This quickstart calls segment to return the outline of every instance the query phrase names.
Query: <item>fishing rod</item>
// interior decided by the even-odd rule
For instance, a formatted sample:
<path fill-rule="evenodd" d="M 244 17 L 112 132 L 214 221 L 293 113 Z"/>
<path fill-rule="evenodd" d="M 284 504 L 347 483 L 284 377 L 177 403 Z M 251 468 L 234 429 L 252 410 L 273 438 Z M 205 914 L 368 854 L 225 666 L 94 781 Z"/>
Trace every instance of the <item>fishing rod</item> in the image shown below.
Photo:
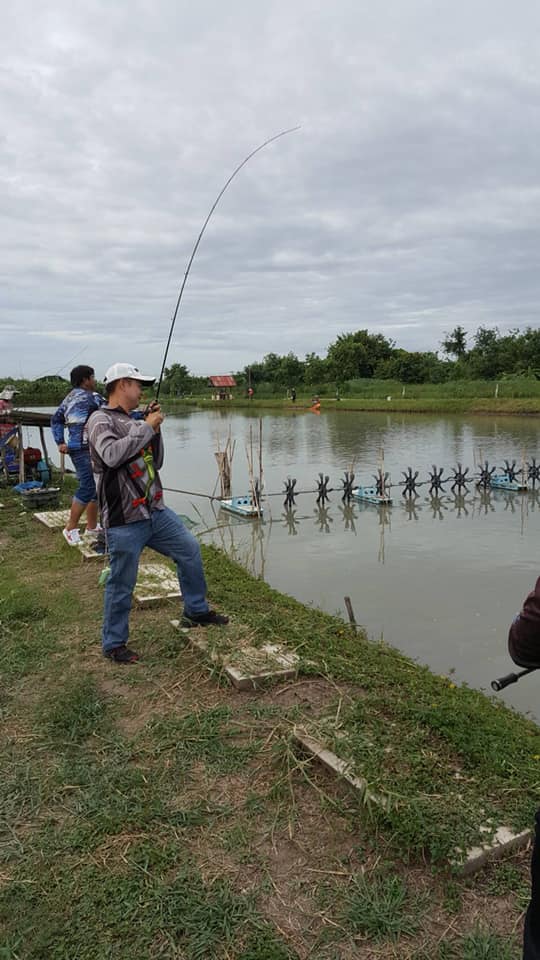
<path fill-rule="evenodd" d="M 537 670 L 537 667 L 529 667 L 517 673 L 510 673 L 501 678 L 493 680 L 491 683 L 491 687 L 495 692 L 499 692 L 508 686 L 519 681 L 520 678 Z"/>
<path fill-rule="evenodd" d="M 210 210 L 199 234 L 189 260 L 183 279 L 172 319 L 160 374 L 155 394 L 155 400 L 158 400 L 168 354 L 177 317 L 185 286 L 188 278 L 193 261 L 206 228 L 221 198 L 232 181 L 249 160 L 266 146 L 282 137 L 298 130 L 301 127 L 297 126 L 283 131 L 276 135 L 266 140 L 250 153 L 237 167 L 228 179 L 219 193 Z"/>

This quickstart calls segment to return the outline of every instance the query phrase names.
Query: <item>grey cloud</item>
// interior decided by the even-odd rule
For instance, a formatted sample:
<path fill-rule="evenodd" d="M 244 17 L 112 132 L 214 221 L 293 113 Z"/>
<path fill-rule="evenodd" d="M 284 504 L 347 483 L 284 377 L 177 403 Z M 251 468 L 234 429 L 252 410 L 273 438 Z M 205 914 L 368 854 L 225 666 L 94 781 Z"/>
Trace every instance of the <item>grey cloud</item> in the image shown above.
<path fill-rule="evenodd" d="M 216 194 L 241 158 L 268 136 L 300 121 L 303 129 L 258 153 L 229 188 L 205 235 L 188 284 L 172 352 L 196 372 L 236 369 L 270 351 L 321 352 L 340 332 L 363 326 L 381 330 L 407 348 L 436 349 L 444 331 L 454 325 L 537 325 L 539 220 L 538 141 L 540 71 L 535 47 L 540 11 L 531 1 L 521 5 L 519 18 L 502 2 L 443 5 L 413 0 L 404 5 L 343 0 L 318 10 L 304 0 L 292 5 L 202 2 L 195 7 L 168 1 L 107 4 L 94 0 L 81 6 L 56 1 L 8 8 L 0 42 L 0 105 L 4 118 L 0 154 L 2 257 L 0 261 L 0 373 L 17 372 L 22 335 L 28 373 L 40 373 L 49 356 L 52 368 L 88 339 L 88 357 L 99 368 L 133 344 L 156 367 L 191 248 Z"/>

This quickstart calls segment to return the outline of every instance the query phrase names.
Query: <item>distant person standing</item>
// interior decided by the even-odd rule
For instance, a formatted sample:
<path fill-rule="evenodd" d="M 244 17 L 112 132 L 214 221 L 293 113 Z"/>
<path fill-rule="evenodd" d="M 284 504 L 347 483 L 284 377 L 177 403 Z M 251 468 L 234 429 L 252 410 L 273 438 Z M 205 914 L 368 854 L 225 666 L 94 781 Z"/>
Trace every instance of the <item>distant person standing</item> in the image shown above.
<path fill-rule="evenodd" d="M 5 417 L 13 411 L 13 397 L 16 392 L 14 388 L 6 387 L 0 393 L 0 413 Z M 0 437 L 1 437 L 11 432 L 15 426 L 15 424 L 6 420 L 8 419 L 3 419 L 0 423 Z"/>
<path fill-rule="evenodd" d="M 85 510 L 87 514 L 87 536 L 97 535 L 101 528 L 98 525 L 97 494 L 91 464 L 86 431 L 86 424 L 90 415 L 107 402 L 96 390 L 96 381 L 93 367 L 80 365 L 71 370 L 70 379 L 73 388 L 54 413 L 51 420 L 52 433 L 60 453 L 68 453 L 74 465 L 79 485 L 73 497 L 68 523 L 62 532 L 65 539 L 70 546 L 77 546 L 81 541 L 78 525 Z M 65 434 L 67 428 L 67 443 Z"/>
<path fill-rule="evenodd" d="M 294 404 L 296 402 L 296 398 L 297 394 L 296 393 L 296 389 L 293 387 L 291 390 L 291 395 L 290 393 L 291 400 Z"/>
<path fill-rule="evenodd" d="M 247 391 L 249 400 L 252 400 L 253 398 L 254 391 L 252 387 L 250 386 Z"/>

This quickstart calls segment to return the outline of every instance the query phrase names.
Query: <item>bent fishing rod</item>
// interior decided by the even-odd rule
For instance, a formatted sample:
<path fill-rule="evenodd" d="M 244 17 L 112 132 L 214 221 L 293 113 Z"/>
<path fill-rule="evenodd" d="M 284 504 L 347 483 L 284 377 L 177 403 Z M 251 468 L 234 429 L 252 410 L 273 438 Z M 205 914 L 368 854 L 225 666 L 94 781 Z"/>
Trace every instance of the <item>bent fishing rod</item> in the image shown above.
<path fill-rule="evenodd" d="M 182 297 L 190 271 L 200 243 L 209 222 L 221 198 L 235 177 L 253 156 L 271 143 L 301 128 L 297 126 L 283 131 L 265 141 L 250 153 L 237 167 L 228 179 L 219 193 L 210 210 L 205 220 L 189 259 L 177 300 L 176 305 L 172 319 L 159 378 L 156 390 L 154 404 L 158 401 L 168 354 Z"/>

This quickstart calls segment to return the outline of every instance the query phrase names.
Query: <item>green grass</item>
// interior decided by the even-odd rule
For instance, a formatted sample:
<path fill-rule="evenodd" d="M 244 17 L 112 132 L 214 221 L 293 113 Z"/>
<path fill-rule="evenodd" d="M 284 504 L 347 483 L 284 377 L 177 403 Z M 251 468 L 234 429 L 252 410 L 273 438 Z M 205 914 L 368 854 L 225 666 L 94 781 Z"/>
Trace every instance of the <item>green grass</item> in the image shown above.
<path fill-rule="evenodd" d="M 34 589 L 30 587 L 10 582 L 9 578 L 4 575 L 0 584 L 0 623 L 4 629 L 9 629 L 14 625 L 25 624 L 41 620 L 45 617 L 47 610 L 45 605 Z"/>
<path fill-rule="evenodd" d="M 108 716 L 109 706 L 105 697 L 98 689 L 93 678 L 86 676 L 67 677 L 63 687 L 45 700 L 39 712 L 39 719 L 42 729 L 50 736 L 55 739 L 80 742 L 98 732 L 102 734 L 110 725 Z"/>
<path fill-rule="evenodd" d="M 153 741 L 159 744 L 159 752 L 172 756 L 180 769 L 187 769 L 196 761 L 204 763 L 215 771 L 232 772 L 241 769 L 257 749 L 257 742 L 241 744 L 233 742 L 240 732 L 230 725 L 231 712 L 228 708 L 220 706 L 209 710 L 190 714 L 177 718 L 164 718 L 150 724 L 149 731 Z"/>
<path fill-rule="evenodd" d="M 397 381 L 388 380 L 364 379 L 349 381 L 347 385 L 347 397 L 368 398 L 375 399 L 390 396 L 397 400 L 404 392 L 404 398 L 415 399 L 446 399 L 450 398 L 467 399 L 492 399 L 498 392 L 498 400 L 540 398 L 540 382 L 534 378 L 522 377 L 508 377 L 499 381 L 487 380 L 450 380 L 443 383 L 403 384 Z"/>
<path fill-rule="evenodd" d="M 99 657 L 100 592 L 96 574 L 29 516 L 20 517 L 16 498 L 3 493 L 2 534 L 6 539 L 1 589 L 0 713 L 4 726 L 0 749 L 0 955 L 13 960 L 158 960 L 214 960 L 332 960 L 372 940 L 379 960 L 419 958 L 508 960 L 517 956 L 512 931 L 524 907 L 527 890 L 526 857 L 495 865 L 474 882 L 475 909 L 482 923 L 471 931 L 468 913 L 472 881 L 433 873 L 427 855 L 441 857 L 468 836 L 469 822 L 491 810 L 517 824 L 530 825 L 540 789 L 539 732 L 535 725 L 471 690 L 452 686 L 383 644 L 371 644 L 339 620 L 302 605 L 256 581 L 212 547 L 203 550 L 212 601 L 232 615 L 240 636 L 253 634 L 256 643 L 284 641 L 305 657 L 305 673 L 328 692 L 327 707 L 287 701 L 287 686 L 237 695 L 169 624 L 170 610 L 132 611 L 132 628 L 145 659 L 135 668 L 114 667 Z M 350 756 L 375 787 L 390 790 L 396 802 L 390 813 L 372 811 L 290 747 L 292 724 L 338 713 Z M 489 934 L 489 919 L 504 895 L 507 906 L 506 937 Z M 440 922 L 462 932 L 439 941 L 441 926 L 431 929 L 431 905 Z M 429 890 L 429 904 L 414 893 Z"/>
<path fill-rule="evenodd" d="M 396 875 L 368 876 L 358 875 L 353 877 L 343 896 L 342 919 L 350 932 L 360 934 L 375 941 L 396 940 L 403 935 L 412 935 L 418 930 L 420 919 L 426 907 L 425 897 L 420 898 L 408 889 L 407 885 L 401 877 Z"/>
<path fill-rule="evenodd" d="M 461 938 L 441 943 L 434 955 L 433 950 L 417 952 L 411 960 L 521 960 L 522 950 L 515 937 L 503 937 L 481 928 L 477 928 Z"/>
<path fill-rule="evenodd" d="M 341 398 L 339 402 L 335 400 L 335 384 L 322 385 L 318 388 L 302 388 L 297 397 L 295 406 L 298 410 L 310 405 L 313 394 L 318 392 L 322 402 L 321 410 L 379 410 L 409 412 L 444 413 L 494 413 L 523 414 L 540 413 L 540 380 L 524 377 L 507 377 L 497 381 L 473 380 L 449 381 L 438 384 L 405 384 L 395 381 L 371 379 L 351 380 L 340 388 Z M 287 397 L 285 388 L 276 387 L 273 393 L 259 391 L 250 402 L 239 389 L 232 401 L 215 402 L 209 398 L 210 391 L 180 400 L 165 399 L 166 407 L 173 410 L 183 406 L 191 406 L 226 409 L 232 407 L 255 411 L 262 408 L 293 408 L 292 402 Z"/>
<path fill-rule="evenodd" d="M 80 865 L 76 872 L 67 864 L 56 866 L 54 885 L 44 886 L 39 872 L 34 883 L 17 885 L 0 895 L 0 911 L 4 912 L 6 936 L 4 949 L 11 948 L 13 956 L 33 960 L 74 960 L 94 960 L 108 957 L 120 960 L 157 955 L 170 958 L 181 956 L 189 960 L 205 960 L 230 956 L 232 943 L 265 928 L 250 897 L 237 894 L 228 883 L 218 880 L 205 885 L 195 866 L 173 845 L 157 850 L 151 841 L 142 841 L 132 846 L 121 869 L 100 869 L 98 865 Z M 13 920 L 22 916 L 28 919 L 14 932 Z"/>
<path fill-rule="evenodd" d="M 479 827 L 491 818 L 494 827 L 504 824 L 520 829 L 530 826 L 540 791 L 540 728 L 480 693 L 434 675 L 383 644 L 366 643 L 336 619 L 279 595 L 263 584 L 252 580 L 211 547 L 203 552 L 212 579 L 214 596 L 228 611 L 257 626 L 260 637 L 272 641 L 283 638 L 283 620 L 287 620 L 287 642 L 309 660 L 320 664 L 331 677 L 359 683 L 365 693 L 353 705 L 341 711 L 339 738 L 333 742 L 337 754 L 352 762 L 358 774 L 367 778 L 372 792 L 386 794 L 392 801 L 388 811 L 373 806 L 364 814 L 391 839 L 404 856 L 426 856 L 442 862 L 479 841 Z M 322 730 L 323 735 L 333 737 L 332 731 Z"/>

